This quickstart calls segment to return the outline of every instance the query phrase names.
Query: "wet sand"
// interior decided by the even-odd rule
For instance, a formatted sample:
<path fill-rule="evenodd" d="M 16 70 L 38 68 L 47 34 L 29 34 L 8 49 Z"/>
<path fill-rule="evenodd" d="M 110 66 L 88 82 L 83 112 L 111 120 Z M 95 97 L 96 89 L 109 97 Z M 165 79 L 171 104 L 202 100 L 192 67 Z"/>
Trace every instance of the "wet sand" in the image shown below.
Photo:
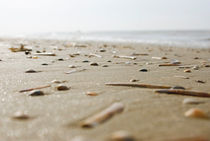
<path fill-rule="evenodd" d="M 183 86 L 188 90 L 205 92 L 210 93 L 210 49 L 176 48 L 178 47 L 130 43 L 84 42 L 80 43 L 68 41 L 48 40 L 0 39 L 0 79 L 1 77 L 0 86 L 0 139 L 5 141 L 9 140 L 24 141 L 68 141 L 77 136 L 82 136 L 90 141 L 104 141 L 109 140 L 111 134 L 116 131 L 123 130 L 129 132 L 138 141 L 160 141 L 173 140 L 185 138 L 198 138 L 210 139 L 210 118 L 190 118 L 184 115 L 186 111 L 192 108 L 197 108 L 201 109 L 210 117 L 210 98 L 206 97 L 198 97 L 177 95 L 159 94 L 154 92 L 155 89 L 120 86 L 107 86 L 106 83 L 113 83 L 117 82 L 124 83 L 144 84 L 174 86 Z M 124 108 L 123 112 L 117 114 L 108 120 L 94 127 L 89 129 L 81 127 L 81 122 L 108 107 L 115 102 L 123 103 Z M 51 87 L 41 89 L 47 95 L 34 97 L 28 95 L 30 92 L 21 93 L 18 91 L 26 89 L 49 85 L 50 83 Z M 24 43 L 26 48 L 32 48 L 31 54 L 27 55 L 23 52 L 12 52 L 7 48 L 14 47 L 20 48 L 20 43 Z M 62 84 L 71 88 L 66 91 L 59 91 L 55 89 L 58 84 L 51 83 L 53 80 L 66 81 Z M 31 118 L 20 120 L 12 118 L 17 111 L 24 111 Z M 183 99 L 190 98 L 204 102 L 199 104 L 183 104 Z M 181 62 L 180 66 L 164 66 L 160 68 L 159 64 L 170 63 L 175 59 Z M 36 51 L 54 52 L 57 56 L 41 56 L 35 55 Z M 29 68 L 38 71 L 37 73 L 25 73 Z M 131 56 L 135 59 L 118 58 L 115 56 Z M 94 96 L 86 95 L 87 92 L 94 92 L 99 95 Z M 66 74 L 66 72 L 74 71 L 76 69 L 82 71 Z M 183 72 L 187 69 L 191 69 L 191 73 Z M 89 65 L 93 62 L 99 64 L 96 66 Z M 131 79 L 136 79 L 138 82 L 130 82 Z M 166 57 L 165 59 L 153 58 L 155 57 Z M 73 65 L 77 68 L 70 68 L 69 65 Z M 139 71 L 146 68 L 147 72 Z M 188 68 L 179 68 L 181 66 L 190 67 Z M 44 63 L 49 65 L 42 65 Z"/>

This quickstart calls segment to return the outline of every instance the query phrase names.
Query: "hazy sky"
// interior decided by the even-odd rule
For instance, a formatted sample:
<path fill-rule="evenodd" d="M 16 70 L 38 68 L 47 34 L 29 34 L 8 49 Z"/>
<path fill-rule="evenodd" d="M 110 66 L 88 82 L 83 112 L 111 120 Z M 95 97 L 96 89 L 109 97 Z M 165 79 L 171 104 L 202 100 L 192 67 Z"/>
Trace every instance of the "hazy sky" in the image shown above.
<path fill-rule="evenodd" d="M 210 0 L 0 0 L 0 33 L 39 32 L 54 32 L 59 31 L 64 32 L 81 30 L 82 31 L 105 30 L 152 30 L 185 29 L 210 29 Z"/>

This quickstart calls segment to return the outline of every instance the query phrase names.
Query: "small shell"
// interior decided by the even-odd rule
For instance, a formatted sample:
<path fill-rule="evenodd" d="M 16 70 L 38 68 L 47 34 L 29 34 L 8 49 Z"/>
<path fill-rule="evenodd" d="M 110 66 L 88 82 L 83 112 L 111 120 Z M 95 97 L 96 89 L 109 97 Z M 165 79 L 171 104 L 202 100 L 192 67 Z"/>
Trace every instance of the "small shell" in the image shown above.
<path fill-rule="evenodd" d="M 98 93 L 94 92 L 87 92 L 86 95 L 91 96 L 98 96 Z"/>
<path fill-rule="evenodd" d="M 65 91 L 70 89 L 70 88 L 62 84 L 59 85 L 55 88 L 59 91 Z"/>
<path fill-rule="evenodd" d="M 104 49 L 100 49 L 100 52 L 106 52 L 106 50 Z"/>
<path fill-rule="evenodd" d="M 15 113 L 14 114 L 12 117 L 13 119 L 20 120 L 27 120 L 31 118 L 26 114 L 27 113 L 20 111 L 18 111 Z"/>
<path fill-rule="evenodd" d="M 207 118 L 208 117 L 206 113 L 202 110 L 197 108 L 193 108 L 185 112 L 185 116 L 187 117 L 200 118 Z"/>
<path fill-rule="evenodd" d="M 64 59 L 63 58 L 59 58 L 59 59 L 56 60 L 58 61 L 64 61 Z"/>
<path fill-rule="evenodd" d="M 99 66 L 99 64 L 94 62 L 89 64 L 92 66 Z"/>
<path fill-rule="evenodd" d="M 189 69 L 184 70 L 185 73 L 191 73 L 191 70 Z"/>
<path fill-rule="evenodd" d="M 135 140 L 133 136 L 129 133 L 126 131 L 116 131 L 118 132 L 114 132 L 111 136 L 111 140 L 114 141 L 134 141 Z"/>
<path fill-rule="evenodd" d="M 56 84 L 62 83 L 62 81 L 56 80 L 52 80 L 51 83 L 58 83 Z"/>
<path fill-rule="evenodd" d="M 194 70 L 198 70 L 199 68 L 200 67 L 196 65 L 194 66 L 193 67 Z"/>
<path fill-rule="evenodd" d="M 41 96 L 45 95 L 43 91 L 37 90 L 35 90 L 31 92 L 30 91 L 29 96 Z"/>
<path fill-rule="evenodd" d="M 200 80 L 196 80 L 196 82 L 200 83 L 204 83 L 203 84 L 207 82 Z"/>
<path fill-rule="evenodd" d="M 42 63 L 44 64 L 40 64 L 46 66 L 46 65 L 50 65 L 46 63 Z"/>
<path fill-rule="evenodd" d="M 130 82 L 138 82 L 140 80 L 135 79 L 131 79 Z"/>
<path fill-rule="evenodd" d="M 143 72 L 148 72 L 148 70 L 146 69 L 141 69 L 138 71 Z"/>
<path fill-rule="evenodd" d="M 205 67 L 210 67 L 210 65 L 206 64 L 208 65 L 205 65 Z"/>
<path fill-rule="evenodd" d="M 28 69 L 30 70 L 25 71 L 25 73 L 36 73 L 38 72 L 32 69 Z"/>
<path fill-rule="evenodd" d="M 104 65 L 101 67 L 110 67 L 108 65 Z"/>
<path fill-rule="evenodd" d="M 81 61 L 84 63 L 88 63 L 90 61 L 86 60 Z"/>
<path fill-rule="evenodd" d="M 32 56 L 32 59 L 38 59 L 38 57 L 36 56 Z"/>
<path fill-rule="evenodd" d="M 191 98 L 187 98 L 183 100 L 183 104 L 199 104 L 204 103 L 204 101 L 200 101 L 196 99 Z"/>
<path fill-rule="evenodd" d="M 76 68 L 78 66 L 72 65 L 67 66 L 70 68 Z"/>

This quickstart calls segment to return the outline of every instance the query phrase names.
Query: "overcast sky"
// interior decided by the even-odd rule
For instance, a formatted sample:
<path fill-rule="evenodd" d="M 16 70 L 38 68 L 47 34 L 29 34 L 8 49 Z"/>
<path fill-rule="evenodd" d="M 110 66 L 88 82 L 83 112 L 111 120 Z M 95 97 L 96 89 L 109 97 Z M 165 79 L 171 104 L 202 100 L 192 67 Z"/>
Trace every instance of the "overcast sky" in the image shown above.
<path fill-rule="evenodd" d="M 189 29 L 210 29 L 210 0 L 0 0 L 0 33 L 5 33 L 37 32 L 64 32 L 82 30 L 80 31 L 111 30 L 166 30 Z"/>

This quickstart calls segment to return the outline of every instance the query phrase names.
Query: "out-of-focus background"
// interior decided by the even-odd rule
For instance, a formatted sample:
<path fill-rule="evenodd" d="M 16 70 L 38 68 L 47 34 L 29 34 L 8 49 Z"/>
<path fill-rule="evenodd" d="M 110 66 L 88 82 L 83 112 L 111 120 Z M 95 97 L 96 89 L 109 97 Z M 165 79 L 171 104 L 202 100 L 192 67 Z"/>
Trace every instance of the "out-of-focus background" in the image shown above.
<path fill-rule="evenodd" d="M 195 46 L 204 47 L 210 47 L 210 0 L 160 0 L 14 0 L 5 0 L 0 2 L 0 37 L 11 36 L 16 37 L 49 38 L 58 39 L 85 40 L 132 41 L 152 43 L 170 44 Z"/>

